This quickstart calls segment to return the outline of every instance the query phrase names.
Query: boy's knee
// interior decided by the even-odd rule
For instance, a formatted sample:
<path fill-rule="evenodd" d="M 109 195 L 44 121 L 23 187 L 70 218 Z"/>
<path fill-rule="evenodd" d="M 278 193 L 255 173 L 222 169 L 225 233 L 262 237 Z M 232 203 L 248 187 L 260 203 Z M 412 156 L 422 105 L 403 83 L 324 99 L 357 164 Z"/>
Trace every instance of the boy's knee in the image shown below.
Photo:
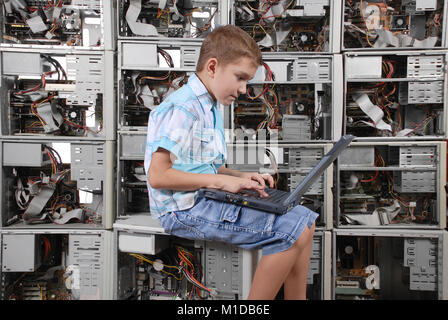
<path fill-rule="evenodd" d="M 316 228 L 316 224 L 315 221 L 309 229 L 311 232 L 310 232 L 312 236 L 314 236 L 315 228 Z"/>
<path fill-rule="evenodd" d="M 307 230 L 309 231 L 308 234 L 308 242 L 312 242 L 314 236 L 315 228 L 315 223 L 313 223 L 313 225 Z"/>
<path fill-rule="evenodd" d="M 314 234 L 315 228 L 315 224 L 314 224 L 310 227 L 312 228 L 305 227 L 302 233 L 293 245 L 295 248 L 299 249 L 299 250 L 308 245 L 312 241 Z"/>

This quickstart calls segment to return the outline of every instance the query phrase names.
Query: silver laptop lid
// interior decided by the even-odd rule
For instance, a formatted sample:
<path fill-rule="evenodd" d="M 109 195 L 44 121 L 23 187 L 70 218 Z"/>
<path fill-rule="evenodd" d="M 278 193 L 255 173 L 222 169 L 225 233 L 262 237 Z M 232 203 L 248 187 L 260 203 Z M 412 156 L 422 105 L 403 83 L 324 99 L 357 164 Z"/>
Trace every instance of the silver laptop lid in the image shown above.
<path fill-rule="evenodd" d="M 328 167 L 352 141 L 356 137 L 352 135 L 344 135 L 322 159 L 318 163 L 308 174 L 283 202 L 284 207 L 288 205 L 297 199 L 301 198 L 303 195 Z"/>

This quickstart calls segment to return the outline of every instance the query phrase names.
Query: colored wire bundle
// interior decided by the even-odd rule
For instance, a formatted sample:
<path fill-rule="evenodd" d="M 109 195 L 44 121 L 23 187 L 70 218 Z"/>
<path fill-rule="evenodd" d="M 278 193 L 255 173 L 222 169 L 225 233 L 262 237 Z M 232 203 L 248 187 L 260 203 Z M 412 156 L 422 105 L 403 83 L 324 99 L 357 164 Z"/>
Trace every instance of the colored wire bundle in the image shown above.
<path fill-rule="evenodd" d="M 187 18 L 189 23 L 191 27 L 196 31 L 191 33 L 191 37 L 194 38 L 201 36 L 204 32 L 210 29 L 212 24 L 212 21 L 218 10 L 217 8 L 210 16 L 209 20 L 201 27 L 199 27 L 192 22 L 192 16 L 194 12 L 201 12 L 201 8 L 197 7 L 193 8 L 180 8 L 173 0 L 171 6 L 177 5 L 177 13 Z M 156 18 L 162 21 L 165 26 L 169 27 L 171 18 L 170 15 L 170 8 L 169 6 L 165 9 L 157 8 L 157 13 Z"/>
<path fill-rule="evenodd" d="M 275 5 L 279 4 L 280 0 L 265 0 L 260 5 L 259 7 L 265 7 L 261 10 L 257 10 L 258 12 L 262 12 L 260 19 L 260 26 L 264 26 L 264 21 L 265 19 L 274 18 L 278 18 L 282 16 L 291 5 L 294 1 L 295 0 L 292 0 L 284 7 L 282 12 L 280 14 L 276 15 L 265 16 L 269 11 L 272 6 Z"/>
<path fill-rule="evenodd" d="M 202 35 L 203 33 L 211 28 L 211 23 L 214 17 L 218 11 L 217 7 L 216 9 L 210 17 L 208 21 L 204 25 L 203 27 L 198 27 L 194 25 L 191 19 L 191 14 L 194 13 L 188 14 L 186 15 L 188 19 L 191 26 L 197 30 L 193 33 L 191 35 L 192 38 L 196 38 Z"/>
<path fill-rule="evenodd" d="M 49 157 L 51 164 L 52 168 L 52 172 L 51 175 L 53 175 L 58 172 L 62 171 L 63 167 L 63 164 L 61 158 L 59 154 L 56 150 L 49 146 L 45 146 L 45 151 Z M 63 178 L 59 177 L 57 182 L 58 182 Z"/>
<path fill-rule="evenodd" d="M 164 50 L 158 47 L 157 50 L 158 53 L 162 55 L 162 56 L 165 60 L 169 68 L 174 68 L 174 63 L 171 56 Z M 148 79 L 149 80 L 165 80 L 169 78 L 171 74 L 171 71 L 168 71 L 165 75 L 161 76 L 144 76 L 139 78 L 139 81 Z"/>
<path fill-rule="evenodd" d="M 49 95 L 47 98 L 33 102 L 33 103 L 30 108 L 32 113 L 38 118 L 42 126 L 44 126 L 47 124 L 43 118 L 39 116 L 39 115 L 36 110 L 38 107 L 44 103 L 48 102 L 54 98 L 54 96 L 53 95 Z"/>
<path fill-rule="evenodd" d="M 49 63 L 53 65 L 55 69 L 58 73 L 58 81 L 64 79 L 64 80 L 68 80 L 67 74 L 63 67 L 62 66 L 59 61 L 53 58 L 49 55 L 41 54 L 41 57 L 45 58 Z"/>
<path fill-rule="evenodd" d="M 165 261 L 171 261 L 171 266 L 158 261 L 150 259 L 142 255 L 134 253 L 129 253 L 129 255 L 143 262 L 151 264 L 155 270 L 163 273 L 179 281 L 184 279 L 192 285 L 190 289 L 186 288 L 186 293 L 188 293 L 188 298 L 192 300 L 194 292 L 198 296 L 196 297 L 201 298 L 201 290 L 208 292 L 210 294 L 214 294 L 214 290 L 207 287 L 201 282 L 203 275 L 202 267 L 193 254 L 184 248 L 176 244 L 174 247 L 161 252 L 158 256 Z M 167 269 L 173 269 L 173 272 L 165 270 Z M 161 265 L 164 268 L 160 268 Z"/>
<path fill-rule="evenodd" d="M 378 167 L 383 167 L 385 166 L 385 162 L 380 153 L 375 149 L 375 166 Z M 360 181 L 366 183 L 374 181 L 378 176 L 379 175 L 379 171 L 377 170 L 374 176 L 375 177 L 373 177 L 369 179 L 362 180 Z"/>
<path fill-rule="evenodd" d="M 370 35 L 370 31 L 368 27 L 367 28 L 367 23 L 364 16 L 363 11 L 363 0 L 361 0 L 360 5 L 360 12 L 362 19 L 363 20 L 366 32 L 366 39 L 368 43 L 372 48 L 373 46 L 373 45 L 370 41 L 369 37 Z"/>
<path fill-rule="evenodd" d="M 274 80 L 274 76 L 271 69 L 270 69 L 269 65 L 264 62 L 262 62 L 262 64 L 266 71 L 266 74 L 265 81 L 272 81 Z M 259 98 L 265 94 L 269 89 L 269 88 L 271 85 L 269 82 L 268 84 L 264 84 L 263 87 L 264 87 L 262 92 L 256 96 L 250 96 L 249 92 L 245 95 L 247 95 L 249 99 L 254 100 Z"/>
<path fill-rule="evenodd" d="M 278 112 L 279 113 L 278 99 L 277 95 L 273 89 L 274 89 L 275 84 L 265 83 L 262 88 L 262 90 L 257 96 L 252 96 L 249 91 L 246 94 L 247 97 L 252 100 L 261 99 L 264 103 L 266 107 L 267 113 L 267 118 L 258 125 L 256 130 L 257 132 L 267 126 L 272 129 L 277 129 Z M 267 63 L 261 62 L 266 71 L 265 81 L 270 82 L 275 80 L 274 74 Z M 274 99 L 271 103 L 270 99 Z"/>
<path fill-rule="evenodd" d="M 199 289 L 206 291 L 212 294 L 212 289 L 210 289 L 200 282 L 197 278 L 202 279 L 202 268 L 193 255 L 189 252 L 180 246 L 176 246 L 177 251 L 180 262 L 179 264 L 181 268 L 180 270 L 184 275 L 186 279 L 196 287 L 196 292 L 199 298 L 200 297 L 200 293 Z M 199 269 L 197 273 L 196 271 L 195 265 L 197 265 Z M 190 297 L 192 296 L 193 290 L 190 293 Z"/>
<path fill-rule="evenodd" d="M 133 256 L 133 257 L 145 262 L 150 263 L 148 264 L 154 265 L 154 261 L 153 261 L 149 259 L 144 256 L 137 254 L 133 253 L 129 253 L 129 255 Z M 163 269 L 160 271 L 172 277 L 177 280 L 182 280 L 183 276 L 184 275 L 177 276 L 174 274 Z M 180 268 L 177 266 L 173 266 L 162 264 L 161 265 L 165 268 L 171 268 L 177 270 L 178 274 L 180 272 Z"/>
<path fill-rule="evenodd" d="M 64 117 L 64 121 L 71 126 L 80 129 L 82 129 L 96 135 L 97 134 L 98 134 L 102 131 L 103 127 L 102 126 L 102 122 L 100 122 L 100 125 L 98 130 L 92 130 L 88 127 L 84 125 L 80 125 L 73 122 Z"/>
<path fill-rule="evenodd" d="M 40 89 L 41 88 L 45 87 L 46 81 L 46 77 L 53 74 L 57 72 L 58 71 L 48 71 L 50 72 L 46 72 L 41 75 L 41 82 L 33 88 L 25 90 L 21 90 L 17 92 L 12 93 L 17 96 L 18 95 L 23 95 L 29 93 L 34 92 Z"/>

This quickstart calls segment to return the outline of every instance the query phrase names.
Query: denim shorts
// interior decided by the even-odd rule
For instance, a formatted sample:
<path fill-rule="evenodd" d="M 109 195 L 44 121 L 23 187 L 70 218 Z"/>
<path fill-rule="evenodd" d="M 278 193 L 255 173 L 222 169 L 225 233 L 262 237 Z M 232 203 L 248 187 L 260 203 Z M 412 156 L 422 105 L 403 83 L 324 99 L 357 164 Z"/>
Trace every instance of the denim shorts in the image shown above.
<path fill-rule="evenodd" d="M 194 206 L 186 210 L 171 212 L 159 217 L 161 225 L 167 233 L 183 238 L 195 240 L 220 241 L 234 245 L 249 250 L 262 248 L 263 255 L 273 254 L 286 250 L 292 246 L 303 232 L 305 226 L 311 227 L 319 215 L 304 206 L 298 205 L 285 214 L 278 215 L 254 209 L 204 198 L 197 198 Z"/>

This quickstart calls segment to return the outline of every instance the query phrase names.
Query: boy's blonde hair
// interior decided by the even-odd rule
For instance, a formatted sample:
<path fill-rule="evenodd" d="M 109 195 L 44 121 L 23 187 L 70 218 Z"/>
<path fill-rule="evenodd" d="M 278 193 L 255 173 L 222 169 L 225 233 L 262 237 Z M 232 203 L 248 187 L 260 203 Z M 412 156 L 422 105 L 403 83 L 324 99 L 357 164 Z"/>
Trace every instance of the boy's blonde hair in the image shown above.
<path fill-rule="evenodd" d="M 232 25 L 220 26 L 214 30 L 205 38 L 200 51 L 200 55 L 197 63 L 196 72 L 202 71 L 207 60 L 211 58 L 216 58 L 220 64 L 225 65 L 236 61 L 242 57 L 246 57 L 252 59 L 255 65 L 258 66 L 262 64 L 262 54 L 255 40 L 248 34 L 238 27 Z"/>

